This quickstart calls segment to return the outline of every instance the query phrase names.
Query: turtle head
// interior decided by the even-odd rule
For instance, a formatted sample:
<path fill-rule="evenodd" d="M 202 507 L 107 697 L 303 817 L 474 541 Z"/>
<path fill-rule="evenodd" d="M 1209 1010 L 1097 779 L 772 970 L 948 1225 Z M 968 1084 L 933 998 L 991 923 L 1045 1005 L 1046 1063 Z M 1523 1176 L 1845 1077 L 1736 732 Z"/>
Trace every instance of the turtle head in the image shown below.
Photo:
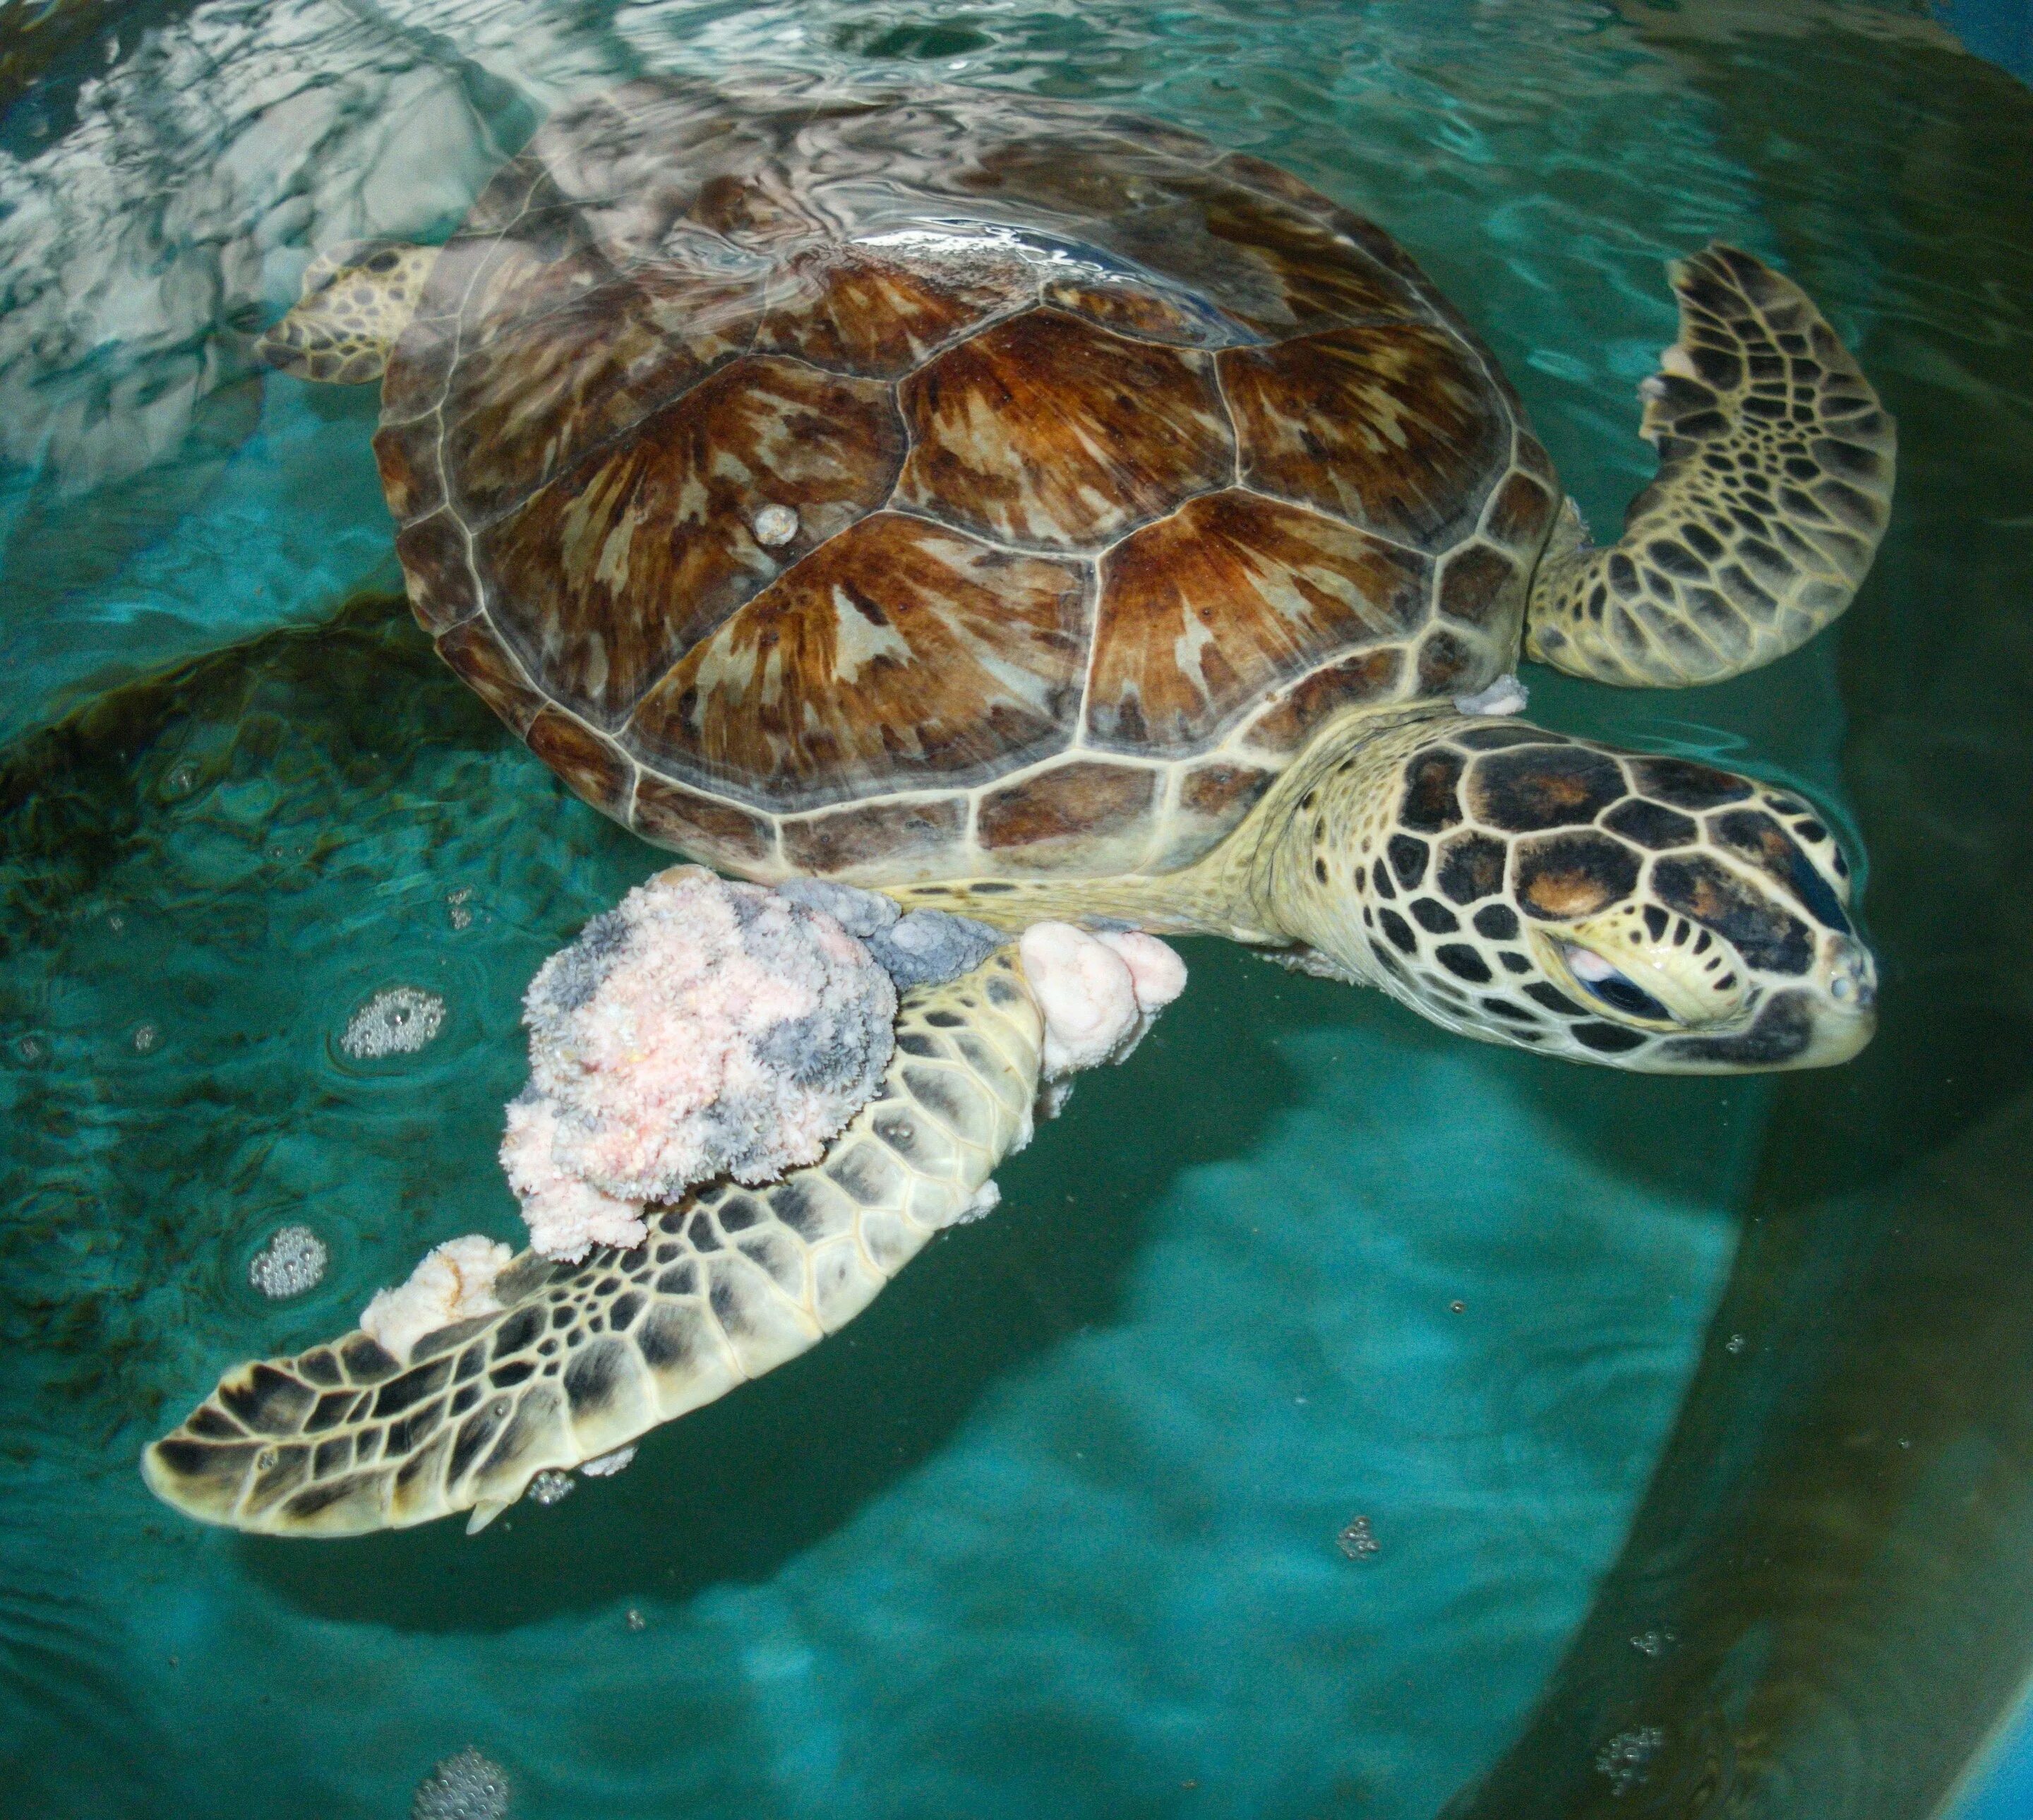
<path fill-rule="evenodd" d="M 381 378 L 391 350 L 414 314 L 439 249 L 384 241 L 348 242 L 315 257 L 304 272 L 300 300 L 281 320 L 256 339 L 253 351 L 258 361 L 300 378 L 333 384 L 362 384 Z"/>
<path fill-rule="evenodd" d="M 1567 1058 L 1646 1072 L 1732 1072 L 1821 1066 L 1849 1059 L 1874 1029 L 1875 966 L 1848 915 L 1849 867 L 1832 834 L 1808 804 L 1784 790 L 1685 759 L 1621 753 L 1515 723 L 1452 720 L 1423 725 L 1351 772 L 1344 816 L 1303 818 L 1298 838 L 1335 844 L 1322 822 L 1341 820 L 1350 889 L 1334 890 L 1335 866 L 1316 854 L 1304 881 L 1334 908 L 1307 938 L 1338 963 L 1452 1030 Z"/>

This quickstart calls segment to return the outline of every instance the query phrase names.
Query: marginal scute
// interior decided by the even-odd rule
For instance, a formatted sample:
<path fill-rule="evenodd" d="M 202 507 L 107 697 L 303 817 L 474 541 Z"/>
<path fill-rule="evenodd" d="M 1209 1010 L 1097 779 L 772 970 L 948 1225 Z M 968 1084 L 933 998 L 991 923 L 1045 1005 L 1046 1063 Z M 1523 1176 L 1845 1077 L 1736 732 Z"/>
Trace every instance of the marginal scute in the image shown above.
<path fill-rule="evenodd" d="M 1070 738 L 1085 654 L 1086 578 L 1079 567 L 1001 549 L 920 519 L 883 512 L 833 537 L 690 651 L 636 710 L 627 740 L 652 768 L 704 784 L 720 780 L 762 807 L 801 810 L 918 785 L 979 781 L 1064 746 Z"/>
<path fill-rule="evenodd" d="M 519 736 L 524 734 L 535 717 L 548 704 L 548 698 L 530 683 L 519 661 L 496 634 L 485 615 L 477 615 L 440 634 L 435 643 L 440 654 L 460 678 Z"/>
<path fill-rule="evenodd" d="M 546 706 L 532 722 L 523 736 L 532 749 L 582 799 L 605 813 L 619 817 L 625 816 L 634 769 L 625 754 L 593 729 L 555 707 Z"/>
<path fill-rule="evenodd" d="M 1529 557 L 1536 556 L 1552 526 L 1557 504 L 1546 489 L 1522 473 L 1514 472 L 1495 491 L 1485 511 L 1484 529 L 1489 536 L 1516 549 Z"/>
<path fill-rule="evenodd" d="M 1529 590 L 1526 573 L 1502 552 L 1478 541 L 1450 554 L 1443 565 L 1437 598 L 1440 614 L 1486 630 L 1508 644 L 1522 620 Z"/>
<path fill-rule="evenodd" d="M 1088 740 L 1107 748 L 1175 755 L 1200 750 L 1274 687 L 1338 652 L 1402 637 L 1424 611 L 1428 572 L 1422 561 L 1337 521 L 1241 492 L 1226 491 L 1200 498 L 1125 540 L 1105 558 L 1086 719 Z"/>
<path fill-rule="evenodd" d="M 564 703 L 603 725 L 616 726 L 670 665 L 788 566 L 872 510 L 889 492 L 903 456 L 903 433 L 886 387 L 773 357 L 745 359 L 724 369 L 548 485 L 476 541 L 500 627 Z M 797 522 L 791 539 L 766 549 L 752 534 L 755 515 L 772 503 L 791 505 Z"/>
<path fill-rule="evenodd" d="M 1207 852 L 1231 830 L 1263 796 L 1275 780 L 1275 773 L 1260 767 L 1223 759 L 1200 765 L 1184 775 L 1178 790 L 1177 814 L 1166 823 L 1166 844 L 1150 862 L 1151 869 L 1160 872 L 1182 868 Z"/>
<path fill-rule="evenodd" d="M 637 833 L 654 845 L 736 867 L 763 866 L 773 856 L 775 844 L 772 822 L 738 806 L 645 771 L 639 775 L 631 811 L 631 825 Z"/>
<path fill-rule="evenodd" d="M 426 631 L 437 632 L 466 619 L 479 610 L 481 601 L 469 562 L 464 533 L 448 511 L 442 510 L 405 527 L 396 537 L 394 545 L 405 574 L 407 597 L 417 620 Z"/>
<path fill-rule="evenodd" d="M 1011 785 L 984 794 L 977 817 L 977 837 L 983 848 L 998 853 L 1008 863 L 1072 874 L 1095 874 L 1133 867 L 1148 842 L 1151 815 L 1159 797 L 1162 776 L 1151 770 L 1076 759 L 1051 767 Z"/>
<path fill-rule="evenodd" d="M 1183 346 L 1205 345 L 1219 338 L 1222 325 L 1204 315 L 1189 312 L 1177 301 L 1142 284 L 1125 282 L 1106 283 L 1098 279 L 1084 281 L 1060 279 L 1046 283 L 1041 295 L 1046 305 L 1122 336 Z"/>
<path fill-rule="evenodd" d="M 927 878 L 950 874 L 959 867 L 966 832 L 968 811 L 964 799 L 923 797 L 831 811 L 822 815 L 787 819 L 782 825 L 784 861 L 799 872 L 851 878 L 865 870 L 877 876 Z"/>
<path fill-rule="evenodd" d="M 1352 327 L 1260 348 L 1231 349 L 1219 357 L 1225 389 L 1237 425 L 1242 481 L 1261 491 L 1346 518 L 1380 534 L 1422 549 L 1438 550 L 1458 534 L 1508 455 L 1511 425 L 1499 400 L 1462 347 L 1443 331 L 1417 323 Z"/>
<path fill-rule="evenodd" d="M 1060 312 L 1039 309 L 996 324 L 947 351 L 904 382 L 900 395 L 913 444 L 896 500 L 990 537 L 1057 549 L 1092 549 L 1231 477 L 1234 459 L 1230 428 L 1206 357 L 1125 339 Z"/>

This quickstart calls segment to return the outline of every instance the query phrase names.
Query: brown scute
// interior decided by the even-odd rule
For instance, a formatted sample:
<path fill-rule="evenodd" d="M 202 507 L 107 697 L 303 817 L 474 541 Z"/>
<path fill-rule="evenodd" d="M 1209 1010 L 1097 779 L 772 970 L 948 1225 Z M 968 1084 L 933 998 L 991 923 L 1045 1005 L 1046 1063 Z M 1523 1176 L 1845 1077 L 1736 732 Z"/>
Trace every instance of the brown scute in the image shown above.
<path fill-rule="evenodd" d="M 1326 721 L 1346 707 L 1388 698 L 1401 689 L 1404 663 L 1402 650 L 1385 647 L 1327 665 L 1301 680 L 1260 716 L 1250 727 L 1247 736 L 1249 746 L 1270 755 L 1297 751 Z"/>
<path fill-rule="evenodd" d="M 1166 847 L 1150 862 L 1148 870 L 1161 873 L 1177 870 L 1199 859 L 1225 837 L 1264 795 L 1275 779 L 1273 772 L 1226 760 L 1216 760 L 1189 772 L 1181 781 L 1177 799 L 1178 814 L 1169 822 Z"/>
<path fill-rule="evenodd" d="M 1202 345 L 1213 339 L 1219 328 L 1158 292 L 1133 283 L 1080 283 L 1060 279 L 1046 285 L 1041 300 L 1048 305 L 1118 335 L 1178 345 Z"/>
<path fill-rule="evenodd" d="M 463 532 L 448 512 L 442 511 L 406 527 L 395 537 L 395 549 L 405 574 L 407 596 L 416 619 L 425 631 L 435 634 L 474 615 L 480 608 Z"/>
<path fill-rule="evenodd" d="M 1444 895 L 1457 904 L 1467 905 L 1501 890 L 1509 852 L 1507 843 L 1477 831 L 1466 831 L 1452 837 L 1442 845 L 1435 881 Z"/>
<path fill-rule="evenodd" d="M 555 707 L 545 707 L 532 722 L 524 736 L 530 747 L 580 798 L 605 813 L 620 818 L 624 815 L 633 771 L 627 758 L 608 740 Z"/>
<path fill-rule="evenodd" d="M 1431 834 L 1456 825 L 1462 818 L 1458 785 L 1465 764 L 1461 755 L 1445 747 L 1426 747 L 1413 755 L 1405 767 L 1406 790 L 1399 807 L 1398 819 L 1406 827 Z"/>
<path fill-rule="evenodd" d="M 638 775 L 630 822 L 635 832 L 652 844 L 736 868 L 763 863 L 772 857 L 776 844 L 771 822 L 720 799 L 706 796 L 646 771 Z"/>
<path fill-rule="evenodd" d="M 1743 800 L 1751 795 L 1751 785 L 1743 778 L 1693 761 L 1669 757 L 1634 758 L 1630 763 L 1638 789 L 1647 796 L 1680 809 L 1702 810 Z"/>
<path fill-rule="evenodd" d="M 901 396 L 913 443 L 895 501 L 995 539 L 1058 549 L 1094 549 L 1231 477 L 1233 453 L 1230 429 L 1206 357 L 1125 339 L 1058 311 L 1037 310 L 995 324 L 942 354 L 902 384 Z"/>
<path fill-rule="evenodd" d="M 1691 844 L 1698 832 L 1696 823 L 1686 815 L 1642 798 L 1632 798 L 1621 803 L 1602 818 L 1604 826 L 1635 843 L 1655 851 Z"/>
<path fill-rule="evenodd" d="M 1549 455 L 1538 439 L 1529 433 L 1521 430 L 1516 437 L 1515 459 L 1519 466 L 1545 482 L 1548 489 L 1558 496 L 1559 491 L 1556 474 Z"/>
<path fill-rule="evenodd" d="M 1655 863 L 1653 884 L 1660 901 L 1729 941 L 1749 964 L 1766 971 L 1794 975 L 1806 973 L 1812 961 L 1814 940 L 1809 927 L 1720 861 L 1700 854 L 1662 859 Z"/>
<path fill-rule="evenodd" d="M 432 415 L 431 434 L 436 435 L 434 410 L 443 391 L 455 339 L 455 324 L 451 320 L 432 321 L 420 315 L 413 318 L 391 351 L 382 376 L 381 420 L 384 424 L 397 424 Z M 446 255 L 442 252 L 432 273 L 445 264 Z"/>
<path fill-rule="evenodd" d="M 971 266 L 958 265 L 939 279 L 863 248 L 826 246 L 794 257 L 772 288 L 756 347 L 794 355 L 820 365 L 870 376 L 896 378 L 919 365 L 935 349 L 968 327 L 1030 295 L 1035 282 L 1014 257 L 1002 272 L 983 277 Z"/>
<path fill-rule="evenodd" d="M 1501 401 L 1458 343 L 1437 329 L 1410 323 L 1350 328 L 1261 348 L 1231 349 L 1218 357 L 1241 442 L 1241 477 L 1246 485 L 1341 516 L 1398 541 L 1436 550 L 1456 534 L 1508 455 L 1511 428 Z"/>
<path fill-rule="evenodd" d="M 1507 637 L 1522 618 L 1527 593 L 1526 573 L 1502 552 L 1485 544 L 1474 543 L 1451 555 L 1443 564 L 1438 594 L 1438 609 L 1443 616 L 1481 627 L 1497 628 Z"/>
<path fill-rule="evenodd" d="M 979 845 L 1016 863 L 1058 870 L 1107 870 L 1121 863 L 1125 846 L 1141 840 L 1159 796 L 1162 774 L 1151 770 L 1082 760 L 1062 764 L 983 797 L 976 825 Z"/>
<path fill-rule="evenodd" d="M 692 650 L 641 704 L 627 740 L 653 767 L 702 783 L 723 781 L 760 806 L 780 810 L 809 808 L 917 785 L 981 781 L 1061 747 L 1070 739 L 1086 653 L 1086 575 L 1079 566 L 1002 550 L 922 520 L 885 512 L 863 520 L 828 541 Z"/>
<path fill-rule="evenodd" d="M 1255 313 L 1232 304 L 1230 311 L 1255 328 L 1275 335 L 1306 334 L 1338 325 L 1369 321 L 1410 322 L 1428 314 L 1406 279 L 1387 268 L 1354 238 L 1309 209 L 1215 182 L 1208 183 L 1203 204 L 1206 233 L 1247 262 L 1266 268 L 1276 277 L 1282 307 Z M 1316 193 L 1307 193 L 1314 208 L 1326 212 L 1334 207 Z"/>
<path fill-rule="evenodd" d="M 1607 835 L 1591 830 L 1546 836 L 1518 844 L 1514 881 L 1516 898 L 1529 915 L 1543 920 L 1571 920 L 1594 915 L 1628 897 L 1635 888 L 1639 871 L 1639 858 L 1631 848 Z"/>
<path fill-rule="evenodd" d="M 1484 528 L 1488 535 L 1529 556 L 1536 556 L 1552 526 L 1556 504 L 1546 490 L 1522 474 L 1514 473 L 1498 488 L 1485 511 Z"/>
<path fill-rule="evenodd" d="M 1587 824 L 1627 792 L 1627 785 L 1615 758 L 1585 746 L 1533 746 L 1493 752 L 1478 758 L 1470 775 L 1468 799 L 1475 818 L 1495 828 L 1515 832 Z"/>
<path fill-rule="evenodd" d="M 1424 610 L 1428 577 L 1425 563 L 1336 521 L 1237 491 L 1204 496 L 1131 536 L 1105 557 L 1087 716 L 1088 740 L 1108 749 L 1177 755 L 1199 750 L 1281 683 L 1343 651 L 1402 636 Z"/>
<path fill-rule="evenodd" d="M 499 638 L 485 615 L 477 615 L 440 635 L 436 642 L 438 652 L 459 676 L 519 736 L 523 735 L 537 713 L 546 706 L 548 699 L 530 683 L 516 659 Z"/>
<path fill-rule="evenodd" d="M 646 420 L 631 436 L 592 455 L 477 541 L 501 628 L 560 701 L 601 725 L 619 725 L 650 684 L 784 567 L 874 508 L 890 489 L 903 455 L 902 432 L 887 387 L 773 357 L 739 360 Z M 773 503 L 796 510 L 799 530 L 788 544 L 765 549 L 751 534 L 755 513 Z"/>
<path fill-rule="evenodd" d="M 399 524 L 406 524 L 438 508 L 443 503 L 437 447 L 439 426 L 434 416 L 380 428 L 372 441 L 380 477 L 390 511 Z"/>
<path fill-rule="evenodd" d="M 1820 923 L 1844 934 L 1851 927 L 1831 885 L 1816 868 L 1795 839 L 1769 815 L 1756 809 L 1740 808 L 1717 815 L 1710 821 L 1709 831 L 1719 847 L 1750 862 L 1779 884 Z"/>
<path fill-rule="evenodd" d="M 1483 680 L 1478 672 L 1488 668 L 1476 650 L 1454 632 L 1442 627 L 1428 634 L 1419 650 L 1417 674 L 1420 693 L 1429 697 L 1451 695 Z"/>
<path fill-rule="evenodd" d="M 904 868 L 919 876 L 937 875 L 958 852 L 965 837 L 967 808 L 964 800 L 957 797 L 882 803 L 788 820 L 783 824 L 784 855 L 787 863 L 802 873 L 831 876 L 871 866 L 887 875 Z"/>

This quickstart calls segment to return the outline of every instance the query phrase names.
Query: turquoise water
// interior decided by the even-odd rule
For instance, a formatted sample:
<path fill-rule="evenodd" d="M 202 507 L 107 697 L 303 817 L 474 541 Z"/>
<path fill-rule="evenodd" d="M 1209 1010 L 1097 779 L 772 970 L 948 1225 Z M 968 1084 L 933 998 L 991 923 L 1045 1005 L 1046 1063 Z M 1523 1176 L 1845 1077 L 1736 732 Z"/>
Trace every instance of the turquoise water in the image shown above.
<path fill-rule="evenodd" d="M 2033 1330 L 2024 1159 L 2033 1137 L 2029 571 L 2031 96 L 1916 10 L 1731 3 L 868 6 L 440 6 L 306 2 L 54 9 L 0 43 L 0 1717 L 8 1813 L 395 1817 L 432 1764 L 474 1744 L 507 1770 L 519 1816 L 1919 1814 L 1935 1807 L 2033 1664 Z M 234 1359 L 331 1333 L 438 1238 L 519 1230 L 492 1148 L 522 1069 L 517 999 L 538 961 L 657 860 L 556 788 L 406 627 L 369 448 L 373 395 L 256 378 L 245 351 L 316 246 L 360 233 L 435 236 L 557 101 L 646 68 L 706 72 L 730 61 L 934 77 L 1122 102 L 1279 161 L 1393 229 L 1492 342 L 1590 519 L 1609 524 L 1649 471 L 1631 390 L 1672 331 L 1660 261 L 1719 236 L 1787 264 L 1857 349 L 1903 421 L 1901 501 L 1876 574 L 1838 631 L 1762 673 L 1684 696 L 1615 694 L 1533 674 L 1535 719 L 1627 742 L 1720 755 L 1807 793 L 1870 855 L 1865 909 L 1885 964 L 1881 1036 L 1847 1069 L 1776 1080 L 1627 1079 L 1454 1042 L 1383 1001 L 1193 942 L 1193 987 L 1129 1067 L 1095 1080 L 1002 1177 L 1002 1211 L 942 1241 L 839 1340 L 649 1440 L 629 1471 L 465 1540 L 452 1526 L 335 1545 L 260 1542 L 189 1526 L 147 1497 L 133 1458 Z M 338 1040 L 353 1012 L 391 984 L 442 994 L 445 1028 L 418 1054 L 359 1062 Z M 272 1304 L 248 1285 L 249 1259 L 291 1220 L 331 1248 L 320 1288 Z M 1335 1537 L 1361 1515 L 1379 1547 L 1351 1560 Z"/>

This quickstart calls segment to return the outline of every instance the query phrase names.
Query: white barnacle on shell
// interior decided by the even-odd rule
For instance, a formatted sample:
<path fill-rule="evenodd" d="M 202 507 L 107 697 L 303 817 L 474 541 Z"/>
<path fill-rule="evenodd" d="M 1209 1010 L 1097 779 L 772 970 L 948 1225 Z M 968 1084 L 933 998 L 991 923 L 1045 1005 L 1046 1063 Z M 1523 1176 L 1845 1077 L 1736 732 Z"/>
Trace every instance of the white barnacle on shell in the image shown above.
<path fill-rule="evenodd" d="M 781 504 L 773 504 L 760 508 L 752 521 L 752 532 L 758 542 L 774 548 L 788 542 L 798 534 L 799 517 L 794 509 Z"/>

